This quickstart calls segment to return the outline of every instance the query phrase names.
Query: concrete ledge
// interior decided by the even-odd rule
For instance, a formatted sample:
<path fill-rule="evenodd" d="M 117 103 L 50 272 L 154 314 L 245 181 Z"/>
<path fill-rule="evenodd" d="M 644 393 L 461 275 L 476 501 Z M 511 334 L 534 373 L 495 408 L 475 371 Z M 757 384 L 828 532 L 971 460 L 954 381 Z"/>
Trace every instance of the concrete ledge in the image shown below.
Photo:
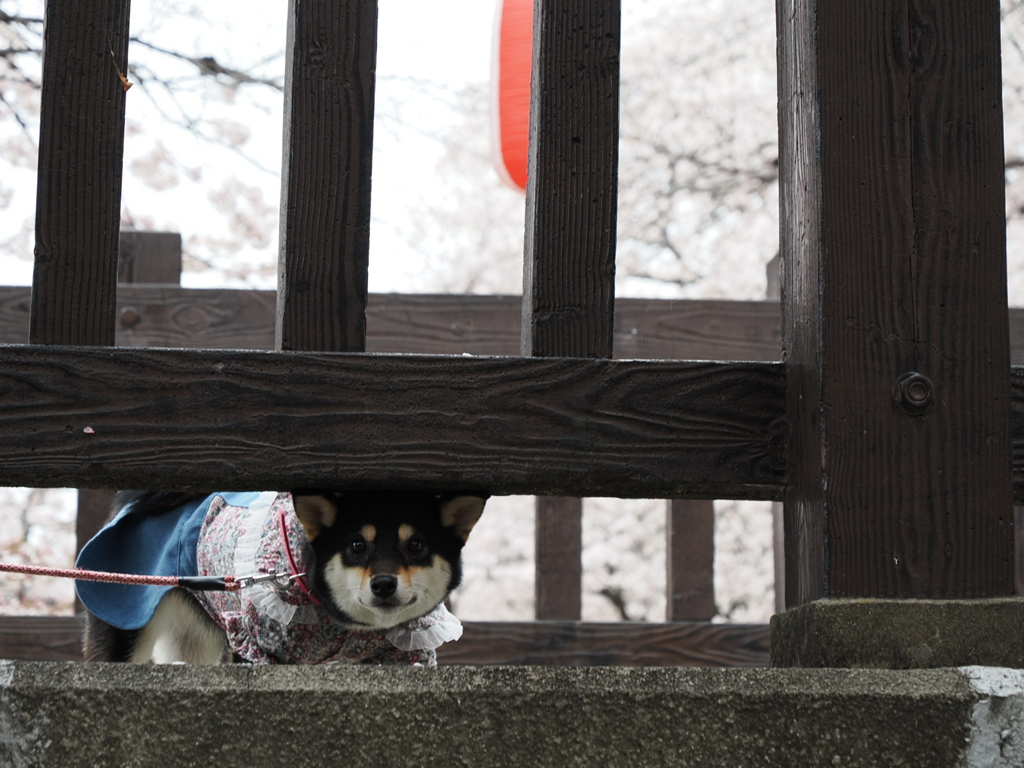
<path fill-rule="evenodd" d="M 1024 667 L 1024 597 L 984 600 L 821 600 L 789 610 L 771 619 L 770 663 L 776 667 L 826 667 L 912 669 L 981 665 L 1020 668 Z"/>
<path fill-rule="evenodd" d="M 347 667 L 156 667 L 0 661 L 0 764 L 11 766 L 275 766 L 280 765 L 481 766 L 701 765 L 706 766 L 939 766 L 1024 764 L 1022 672 L 1008 670 L 732 670 L 681 668 L 608 668 L 454 667 L 434 669 Z"/>

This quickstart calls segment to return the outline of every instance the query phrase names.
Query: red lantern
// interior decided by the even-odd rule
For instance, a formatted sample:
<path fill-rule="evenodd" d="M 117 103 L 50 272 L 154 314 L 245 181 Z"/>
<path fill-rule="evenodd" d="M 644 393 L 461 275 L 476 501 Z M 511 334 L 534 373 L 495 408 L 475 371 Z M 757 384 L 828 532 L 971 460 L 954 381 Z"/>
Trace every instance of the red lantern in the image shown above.
<path fill-rule="evenodd" d="M 499 174 L 504 181 L 512 186 L 525 191 L 527 183 L 533 40 L 534 0 L 498 0 L 496 26 L 494 64 L 492 74 L 493 132 L 492 153 Z"/>

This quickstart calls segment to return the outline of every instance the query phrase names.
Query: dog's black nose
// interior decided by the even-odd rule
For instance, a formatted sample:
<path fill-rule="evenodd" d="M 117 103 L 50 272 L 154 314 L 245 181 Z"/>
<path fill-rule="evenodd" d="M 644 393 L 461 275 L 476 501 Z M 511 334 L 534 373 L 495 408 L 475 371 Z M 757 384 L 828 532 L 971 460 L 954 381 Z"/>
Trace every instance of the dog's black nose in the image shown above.
<path fill-rule="evenodd" d="M 373 595 L 379 598 L 388 598 L 392 596 L 396 593 L 398 584 L 397 578 L 392 575 L 377 575 L 372 578 L 370 584 L 370 588 Z"/>

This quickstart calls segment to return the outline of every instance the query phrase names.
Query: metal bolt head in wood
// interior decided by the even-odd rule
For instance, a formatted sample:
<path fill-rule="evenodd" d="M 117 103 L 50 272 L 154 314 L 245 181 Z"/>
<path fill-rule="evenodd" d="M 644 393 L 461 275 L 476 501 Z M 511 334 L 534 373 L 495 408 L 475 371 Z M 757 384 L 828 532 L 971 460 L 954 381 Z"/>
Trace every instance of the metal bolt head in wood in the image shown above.
<path fill-rule="evenodd" d="M 140 321 L 141 316 L 138 310 L 132 306 L 126 306 L 121 309 L 120 316 L 121 323 L 124 327 L 131 328 L 135 326 Z"/>
<path fill-rule="evenodd" d="M 910 415 L 920 415 L 926 412 L 934 400 L 934 386 L 930 379 L 922 374 L 915 372 L 908 372 L 899 377 L 893 390 L 893 397 L 902 410 Z"/>

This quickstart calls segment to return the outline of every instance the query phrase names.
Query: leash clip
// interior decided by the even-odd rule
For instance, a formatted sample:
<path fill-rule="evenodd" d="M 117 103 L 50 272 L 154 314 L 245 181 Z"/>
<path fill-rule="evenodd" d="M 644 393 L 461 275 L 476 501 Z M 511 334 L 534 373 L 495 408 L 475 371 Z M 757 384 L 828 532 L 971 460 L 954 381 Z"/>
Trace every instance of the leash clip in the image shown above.
<path fill-rule="evenodd" d="M 280 592 L 285 592 L 289 591 L 295 582 L 306 575 L 303 573 L 271 572 L 252 574 L 247 576 L 237 577 L 235 581 L 241 589 L 252 586 L 256 584 L 266 582 L 272 587 Z"/>

